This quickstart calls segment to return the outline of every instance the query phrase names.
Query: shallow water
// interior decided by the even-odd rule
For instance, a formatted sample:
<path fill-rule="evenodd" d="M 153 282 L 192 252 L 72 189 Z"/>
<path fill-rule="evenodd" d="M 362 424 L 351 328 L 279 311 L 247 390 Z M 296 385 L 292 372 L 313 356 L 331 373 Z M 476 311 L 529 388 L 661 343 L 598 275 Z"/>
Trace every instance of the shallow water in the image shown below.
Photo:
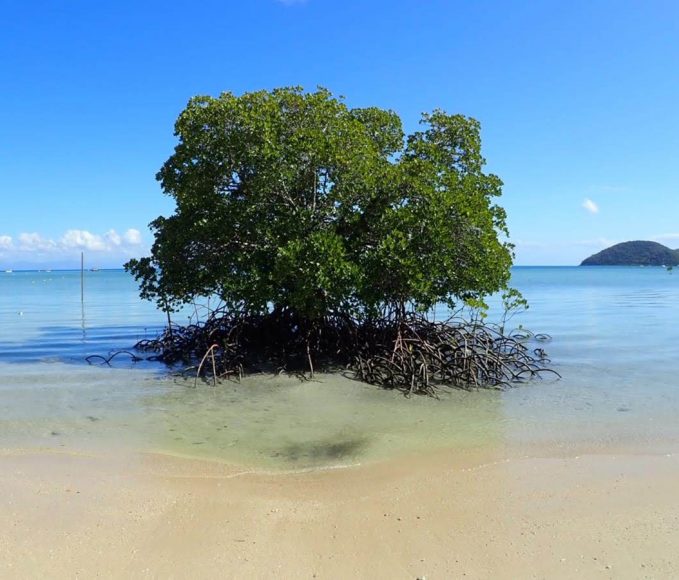
<path fill-rule="evenodd" d="M 20 272 L 0 275 L 0 447 L 148 450 L 209 458 L 271 468 L 292 469 L 350 464 L 429 449 L 454 448 L 462 451 L 484 447 L 506 454 L 575 453 L 622 448 L 661 453 L 679 450 L 679 361 L 675 327 L 679 319 L 679 276 L 658 268 L 534 268 L 514 268 L 513 282 L 529 300 L 531 309 L 510 321 L 554 336 L 547 349 L 563 380 L 537 382 L 506 391 L 452 392 L 437 400 L 421 397 L 410 399 L 335 375 L 304 382 L 289 377 L 251 376 L 240 384 L 228 383 L 215 387 L 169 377 L 166 369 L 152 362 L 133 365 L 122 356 L 110 367 L 85 364 L 84 356 L 129 348 L 140 338 L 154 335 L 166 320 L 164 314 L 138 299 L 134 281 L 122 271 L 86 272 L 84 307 L 80 303 L 80 272 Z M 180 323 L 189 313 L 176 316 Z"/>

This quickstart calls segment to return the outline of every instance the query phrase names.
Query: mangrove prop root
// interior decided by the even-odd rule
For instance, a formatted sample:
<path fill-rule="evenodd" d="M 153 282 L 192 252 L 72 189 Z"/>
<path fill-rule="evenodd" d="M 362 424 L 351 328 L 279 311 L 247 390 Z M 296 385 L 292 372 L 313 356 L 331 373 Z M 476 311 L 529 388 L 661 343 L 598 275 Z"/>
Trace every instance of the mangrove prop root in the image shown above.
<path fill-rule="evenodd" d="M 111 361 L 115 358 L 120 355 L 125 355 L 129 356 L 132 362 L 138 362 L 145 359 L 136 355 L 129 351 L 123 350 L 121 351 L 117 351 L 111 354 L 107 357 L 100 355 L 95 354 L 85 357 L 85 359 L 89 364 L 93 364 L 94 361 L 101 361 L 100 364 L 105 364 L 110 366 Z M 152 358 L 157 358 L 155 357 L 149 357 Z"/>
<path fill-rule="evenodd" d="M 245 370 L 275 369 L 279 372 L 309 372 L 313 378 L 314 367 L 347 368 L 361 381 L 387 388 L 399 389 L 408 395 L 421 394 L 435 396 L 438 389 L 443 386 L 467 389 L 482 388 L 504 389 L 514 384 L 545 377 L 561 378 L 559 373 L 547 367 L 550 360 L 541 345 L 552 338 L 546 334 L 534 334 L 523 328 L 505 334 L 497 327 L 477 322 L 458 321 L 434 322 L 419 314 L 388 315 L 359 322 L 347 316 L 335 315 L 312 323 L 298 319 L 293 313 L 277 311 L 263 315 L 241 315 L 219 310 L 213 312 L 202 322 L 182 327 L 174 325 L 155 339 L 140 341 L 134 348 L 155 354 L 151 357 L 169 364 L 184 363 L 198 376 L 215 383 L 222 378 L 241 378 Z"/>

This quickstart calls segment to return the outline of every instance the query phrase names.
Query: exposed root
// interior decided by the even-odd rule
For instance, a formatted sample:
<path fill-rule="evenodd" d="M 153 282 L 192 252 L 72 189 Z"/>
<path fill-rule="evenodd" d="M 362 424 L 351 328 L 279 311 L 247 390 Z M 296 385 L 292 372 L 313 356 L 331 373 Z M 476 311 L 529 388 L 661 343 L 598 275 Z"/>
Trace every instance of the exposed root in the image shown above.
<path fill-rule="evenodd" d="M 387 315 L 359 322 L 345 316 L 332 316 L 313 323 L 298 319 L 293 313 L 276 311 L 266 315 L 246 316 L 214 310 L 203 323 L 170 327 L 156 339 L 140 341 L 135 348 L 156 353 L 152 358 L 171 364 L 179 362 L 190 365 L 196 376 L 211 380 L 214 385 L 221 378 L 241 378 L 245 370 L 273 369 L 277 372 L 309 372 L 313 378 L 314 367 L 347 368 L 360 380 L 386 388 L 400 389 L 408 395 L 421 394 L 436 396 L 437 389 L 443 386 L 467 389 L 482 388 L 504 389 L 514 384 L 550 375 L 559 378 L 559 373 L 546 366 L 550 361 L 543 348 L 529 348 L 531 342 L 547 342 L 552 338 L 545 334 L 534 334 L 522 328 L 506 334 L 493 325 L 455 320 L 433 322 L 418 314 Z"/>
<path fill-rule="evenodd" d="M 101 360 L 100 364 L 104 364 L 110 366 L 111 361 L 116 357 L 120 355 L 128 355 L 132 362 L 138 362 L 145 359 L 136 355 L 129 351 L 124 350 L 120 351 L 117 351 L 111 354 L 107 357 L 100 355 L 96 354 L 85 357 L 85 359 L 89 364 L 93 364 L 93 361 Z"/>

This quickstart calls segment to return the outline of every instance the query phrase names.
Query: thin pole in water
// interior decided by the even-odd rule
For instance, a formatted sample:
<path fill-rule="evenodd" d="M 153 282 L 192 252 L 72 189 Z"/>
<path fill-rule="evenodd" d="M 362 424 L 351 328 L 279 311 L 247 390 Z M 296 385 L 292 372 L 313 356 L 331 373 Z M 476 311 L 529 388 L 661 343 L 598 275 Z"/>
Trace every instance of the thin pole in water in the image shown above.
<path fill-rule="evenodd" d="M 84 298 L 84 252 L 81 252 L 81 325 L 83 333 L 83 340 L 85 337 L 85 321 Z"/>

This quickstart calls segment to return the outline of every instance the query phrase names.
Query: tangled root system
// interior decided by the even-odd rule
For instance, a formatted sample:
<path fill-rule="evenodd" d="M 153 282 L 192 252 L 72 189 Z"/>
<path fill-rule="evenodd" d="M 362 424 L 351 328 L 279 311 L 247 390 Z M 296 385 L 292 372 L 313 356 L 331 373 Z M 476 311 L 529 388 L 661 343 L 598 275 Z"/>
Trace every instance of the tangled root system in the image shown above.
<path fill-rule="evenodd" d="M 550 362 L 543 348 L 534 344 L 550 341 L 546 334 L 534 334 L 524 329 L 504 334 L 499 327 L 477 321 L 472 322 L 456 320 L 436 322 L 414 312 L 403 316 L 387 316 L 360 321 L 344 316 L 333 316 L 311 324 L 285 312 L 247 316 L 214 310 L 204 322 L 182 326 L 171 325 L 157 338 L 138 342 L 135 349 L 154 353 L 151 358 L 170 364 L 182 363 L 186 370 L 213 382 L 223 378 L 241 378 L 244 373 L 266 369 L 313 375 L 315 368 L 348 370 L 359 380 L 386 388 L 401 390 L 408 394 L 435 395 L 440 387 L 504 389 L 514 384 L 546 376 L 561 377 L 547 366 Z"/>

